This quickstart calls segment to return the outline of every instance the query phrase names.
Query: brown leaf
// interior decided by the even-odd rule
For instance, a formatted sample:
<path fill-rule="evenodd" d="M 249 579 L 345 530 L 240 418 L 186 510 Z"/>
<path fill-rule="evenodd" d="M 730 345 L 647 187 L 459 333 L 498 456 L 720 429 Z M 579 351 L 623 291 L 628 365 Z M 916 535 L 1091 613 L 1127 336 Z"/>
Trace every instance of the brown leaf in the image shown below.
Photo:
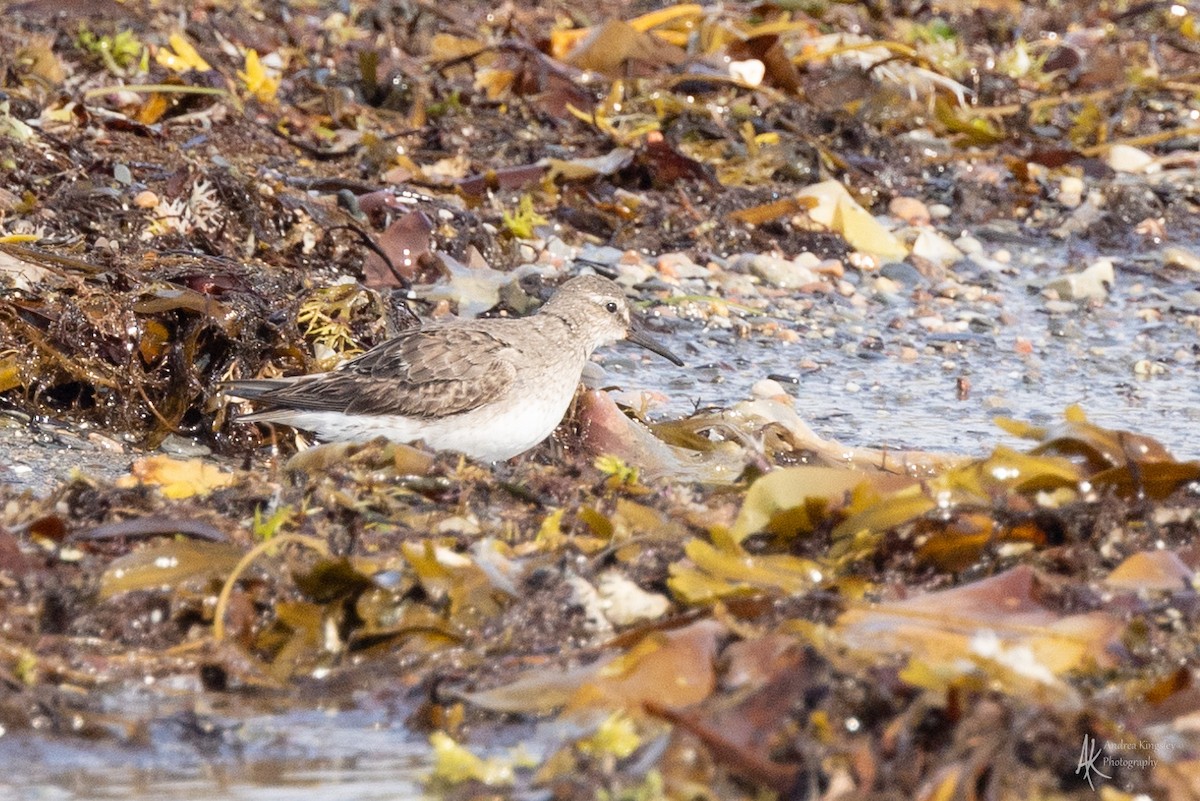
<path fill-rule="evenodd" d="M 1040 601 L 1041 582 L 1033 569 L 1023 565 L 1002 574 L 956 588 L 846 611 L 836 625 L 849 645 L 866 651 L 890 653 L 911 652 L 935 670 L 947 670 L 964 663 L 1002 665 L 1014 674 L 1044 682 L 1069 670 L 1083 668 L 1089 664 L 1110 665 L 1115 661 L 1110 651 L 1123 627 L 1118 619 L 1104 612 L 1064 616 Z"/>
<path fill-rule="evenodd" d="M 610 20 L 591 30 L 566 57 L 565 62 L 580 69 L 598 72 L 610 77 L 622 77 L 630 62 L 639 62 L 657 67 L 678 65 L 684 61 L 686 54 L 678 48 L 665 42 L 649 33 L 643 33 L 628 23 L 618 20 Z"/>
<path fill-rule="evenodd" d="M 1156 550 L 1136 553 L 1128 557 L 1104 579 L 1104 583 L 1111 587 L 1128 590 L 1181 590 L 1191 585 L 1194 573 L 1175 552 Z"/>
<path fill-rule="evenodd" d="M 420 258 L 430 253 L 431 234 L 433 230 L 433 223 L 423 212 L 413 211 L 398 218 L 377 238 L 377 246 L 390 258 L 391 268 L 376 252 L 369 252 L 364 262 L 364 284 L 371 288 L 404 287 L 404 280 L 412 281 L 416 275 Z"/>

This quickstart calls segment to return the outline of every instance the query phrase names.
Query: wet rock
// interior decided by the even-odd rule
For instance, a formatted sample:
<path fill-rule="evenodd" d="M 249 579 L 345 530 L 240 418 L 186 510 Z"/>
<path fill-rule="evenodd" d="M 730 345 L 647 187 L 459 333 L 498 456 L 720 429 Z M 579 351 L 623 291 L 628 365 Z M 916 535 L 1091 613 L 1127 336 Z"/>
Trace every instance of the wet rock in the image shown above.
<path fill-rule="evenodd" d="M 915 267 L 905 262 L 890 262 L 883 265 L 880 270 L 880 275 L 891 281 L 909 288 L 920 286 L 926 283 L 925 279 Z"/>
<path fill-rule="evenodd" d="M 1068 208 L 1074 208 L 1082 204 L 1085 185 L 1083 180 L 1076 176 L 1064 176 L 1059 183 L 1057 198 L 1062 205 Z"/>
<path fill-rule="evenodd" d="M 686 253 L 667 253 L 660 256 L 657 263 L 657 268 L 660 274 L 667 279 L 684 279 L 707 278 L 709 274 L 708 270 L 697 264 Z"/>
<path fill-rule="evenodd" d="M 1167 248 L 1163 253 L 1162 259 L 1164 266 L 1180 268 L 1195 272 L 1200 272 L 1200 257 L 1189 251 L 1181 248 Z"/>
<path fill-rule="evenodd" d="M 936 203 L 930 205 L 928 208 L 931 218 L 935 220 L 946 219 L 950 217 L 952 213 L 951 208 L 944 204 Z"/>
<path fill-rule="evenodd" d="M 172 433 L 166 436 L 160 446 L 161 450 L 166 453 L 178 456 L 191 457 L 206 456 L 212 453 L 211 448 L 192 439 Z"/>
<path fill-rule="evenodd" d="M 888 206 L 889 213 L 906 224 L 912 226 L 928 226 L 931 221 L 931 214 L 926 204 L 914 197 L 900 196 L 892 199 Z"/>
<path fill-rule="evenodd" d="M 1043 287 L 1043 291 L 1053 293 L 1059 300 L 1072 301 L 1106 298 L 1115 280 L 1113 262 L 1108 259 L 1099 259 L 1080 273 L 1064 275 L 1050 281 Z"/>
<path fill-rule="evenodd" d="M 1158 166 L 1153 155 L 1136 147 L 1120 144 L 1115 144 L 1109 150 L 1106 157 L 1107 164 L 1116 172 L 1139 174 L 1155 171 Z"/>
<path fill-rule="evenodd" d="M 954 245 L 965 254 L 969 256 L 982 253 L 984 248 L 981 241 L 967 233 L 954 240 Z"/>
<path fill-rule="evenodd" d="M 1140 359 L 1133 366 L 1133 373 L 1139 377 L 1146 378 L 1167 373 L 1166 366 L 1159 362 L 1146 359 Z"/>
<path fill-rule="evenodd" d="M 818 281 L 816 274 L 810 269 L 795 261 L 765 254 L 758 254 L 737 260 L 738 267 L 748 271 L 770 285 L 784 289 L 796 289 Z"/>
<path fill-rule="evenodd" d="M 947 266 L 962 258 L 964 254 L 952 242 L 939 232 L 929 229 L 920 232 L 912 247 L 912 255 L 926 260 L 938 266 Z"/>
<path fill-rule="evenodd" d="M 576 258 L 579 261 L 609 267 L 613 267 L 621 261 L 625 252 L 613 246 L 598 246 L 588 243 L 580 248 Z"/>
<path fill-rule="evenodd" d="M 757 59 L 749 59 L 742 61 L 733 61 L 729 63 L 728 67 L 730 78 L 751 87 L 756 87 L 760 85 L 766 73 L 766 68 L 763 62 Z"/>

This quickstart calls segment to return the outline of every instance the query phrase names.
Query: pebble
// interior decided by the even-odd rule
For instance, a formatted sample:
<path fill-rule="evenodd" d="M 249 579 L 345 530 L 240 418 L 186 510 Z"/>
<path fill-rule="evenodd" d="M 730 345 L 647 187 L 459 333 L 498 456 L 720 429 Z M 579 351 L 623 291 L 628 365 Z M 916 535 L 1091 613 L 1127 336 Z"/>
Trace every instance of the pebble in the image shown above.
<path fill-rule="evenodd" d="M 768 378 L 758 380 L 752 385 L 751 390 L 752 395 L 756 398 L 774 398 L 782 396 L 787 397 L 787 394 L 783 387 L 778 381 Z"/>
<path fill-rule="evenodd" d="M 765 254 L 751 256 L 747 259 L 740 258 L 734 263 L 743 269 L 747 269 L 769 285 L 784 289 L 796 289 L 818 281 L 817 276 L 813 271 L 795 261 Z"/>
<path fill-rule="evenodd" d="M 1105 299 L 1115 281 L 1113 262 L 1108 259 L 1099 259 L 1079 273 L 1063 275 L 1048 282 L 1043 290 L 1053 292 L 1060 300 L 1070 300 Z"/>
<path fill-rule="evenodd" d="M 1153 155 L 1136 147 L 1122 144 L 1115 144 L 1109 150 L 1105 159 L 1107 163 L 1114 171 L 1135 174 L 1142 174 L 1154 171 L 1158 166 Z"/>
<path fill-rule="evenodd" d="M 1064 176 L 1059 183 L 1057 199 L 1059 203 L 1068 208 L 1074 208 L 1082 204 L 1085 185 L 1081 177 L 1073 176 Z"/>
<path fill-rule="evenodd" d="M 969 235 L 965 234 L 954 240 L 954 245 L 963 253 L 969 255 L 982 254 L 984 249 L 982 242 L 976 238 Z"/>
<path fill-rule="evenodd" d="M 901 287 L 897 282 L 883 275 L 879 275 L 874 278 L 873 285 L 876 292 L 885 295 L 894 295 L 900 293 Z"/>
<path fill-rule="evenodd" d="M 556 236 L 551 236 L 546 242 L 544 253 L 548 254 L 556 259 L 567 260 L 572 258 L 575 254 L 575 249 L 560 238 Z"/>
<path fill-rule="evenodd" d="M 706 268 L 696 264 L 686 253 L 666 253 L 659 257 L 657 263 L 657 269 L 662 276 L 669 278 L 685 279 L 706 278 L 711 274 Z"/>
<path fill-rule="evenodd" d="M 728 66 L 730 78 L 751 87 L 756 87 L 760 85 L 765 77 L 766 69 L 765 64 L 760 60 L 754 59 L 739 61 L 731 61 Z"/>
<path fill-rule="evenodd" d="M 164 453 L 191 458 L 211 455 L 212 451 L 208 446 L 191 439 L 173 433 L 167 435 L 159 446 Z"/>
<path fill-rule="evenodd" d="M 159 203 L 159 199 L 156 193 L 150 190 L 143 190 L 134 197 L 134 205 L 140 208 L 149 209 L 156 207 Z"/>
<path fill-rule="evenodd" d="M 828 275 L 841 280 L 845 275 L 845 266 L 841 260 L 837 259 L 826 259 L 819 261 L 813 270 L 820 275 Z"/>
<path fill-rule="evenodd" d="M 582 246 L 575 257 L 581 261 L 585 261 L 607 266 L 613 266 L 619 263 L 624 255 L 624 251 L 611 246 L 599 246 L 588 243 Z"/>
<path fill-rule="evenodd" d="M 935 220 L 946 219 L 950 217 L 952 213 L 951 208 L 944 204 L 936 203 L 928 206 L 928 210 L 931 218 Z"/>
<path fill-rule="evenodd" d="M 623 261 L 617 264 L 613 265 L 617 271 L 616 281 L 626 286 L 631 286 L 643 283 L 658 275 L 651 265 L 639 260 L 634 262 Z"/>
<path fill-rule="evenodd" d="M 910 288 L 926 284 L 925 279 L 915 267 L 905 262 L 890 262 L 880 267 L 880 275 L 891 282 L 901 284 Z"/>
<path fill-rule="evenodd" d="M 1164 250 L 1162 258 L 1164 266 L 1181 268 L 1195 272 L 1200 272 L 1200 257 L 1182 248 L 1172 247 Z"/>
<path fill-rule="evenodd" d="M 912 246 L 912 255 L 926 260 L 938 266 L 947 266 L 963 258 L 964 254 L 944 235 L 932 229 L 925 229 L 920 232 Z"/>
<path fill-rule="evenodd" d="M 929 209 L 924 202 L 916 198 L 907 196 L 899 196 L 892 199 L 888 206 L 889 213 L 906 224 L 912 226 L 929 226 L 932 218 Z"/>
<path fill-rule="evenodd" d="M 1053 299 L 1048 299 L 1044 305 L 1047 311 L 1056 314 L 1072 314 L 1078 312 L 1078 307 L 1075 303 L 1068 301 Z"/>

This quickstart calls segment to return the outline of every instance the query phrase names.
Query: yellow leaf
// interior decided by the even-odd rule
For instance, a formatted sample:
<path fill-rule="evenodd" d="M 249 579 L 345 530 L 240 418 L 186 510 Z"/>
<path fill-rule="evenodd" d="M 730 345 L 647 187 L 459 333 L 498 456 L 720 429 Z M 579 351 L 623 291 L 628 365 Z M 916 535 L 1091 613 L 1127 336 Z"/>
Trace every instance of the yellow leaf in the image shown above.
<path fill-rule="evenodd" d="M 742 595 L 765 591 L 778 594 L 793 595 L 807 592 L 824 579 L 820 566 L 814 561 L 785 554 L 765 555 L 750 555 L 734 545 L 732 550 L 721 550 L 701 540 L 690 540 L 685 547 L 685 552 L 692 565 L 682 562 L 671 565 L 668 586 L 677 597 L 688 603 L 706 603 L 732 595 Z"/>
<path fill-rule="evenodd" d="M 579 749 L 585 753 L 595 755 L 612 755 L 619 759 L 625 758 L 634 753 L 642 743 L 633 720 L 620 710 L 610 715 L 591 736 L 579 742 Z"/>
<path fill-rule="evenodd" d="M 772 526 L 779 529 L 777 517 L 786 512 L 794 512 L 793 519 L 789 518 L 790 529 L 803 531 L 811 529 L 806 500 L 814 498 L 824 501 L 826 505 L 840 503 L 844 495 L 868 479 L 864 474 L 847 469 L 809 466 L 799 466 L 773 471 L 756 480 L 749 489 L 732 531 L 733 540 L 739 542 L 748 536 Z"/>
<path fill-rule="evenodd" d="M 434 750 L 434 765 L 432 778 L 451 784 L 456 784 L 472 780 L 491 786 L 512 784 L 514 780 L 513 766 L 508 762 L 496 757 L 485 760 L 477 756 L 443 732 L 438 731 L 430 735 L 430 742 Z"/>
<path fill-rule="evenodd" d="M 227 487 L 234 483 L 235 476 L 199 459 L 179 460 L 163 455 L 158 455 L 137 460 L 133 464 L 129 475 L 119 478 L 115 485 L 128 488 L 143 485 L 159 486 L 165 498 L 180 499 L 196 496 L 204 496 L 216 489 Z"/>
<path fill-rule="evenodd" d="M 182 73 L 192 70 L 203 72 L 211 70 L 211 66 L 204 60 L 190 43 L 179 33 L 172 33 L 168 40 L 171 49 L 160 48 L 156 54 L 156 61 L 162 66 L 174 72 Z"/>
<path fill-rule="evenodd" d="M 276 93 L 279 86 L 279 79 L 269 73 L 264 67 L 254 49 L 247 49 L 245 57 L 245 72 L 239 71 L 238 76 L 246 85 L 247 89 L 262 103 L 274 103 L 276 99 Z"/>
<path fill-rule="evenodd" d="M 902 259 L 908 255 L 907 248 L 872 217 L 868 211 L 860 206 L 840 182 L 831 179 L 807 187 L 798 193 L 797 198 L 802 202 L 809 203 L 816 201 L 815 205 L 808 209 L 808 214 L 811 219 L 842 235 L 851 246 L 858 250 L 889 259 Z"/>

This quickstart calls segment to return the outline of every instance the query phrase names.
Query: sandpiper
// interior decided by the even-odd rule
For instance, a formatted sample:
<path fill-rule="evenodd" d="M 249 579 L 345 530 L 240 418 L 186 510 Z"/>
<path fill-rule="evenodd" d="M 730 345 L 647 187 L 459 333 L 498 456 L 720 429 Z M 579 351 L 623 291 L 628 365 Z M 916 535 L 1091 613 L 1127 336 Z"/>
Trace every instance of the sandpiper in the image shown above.
<path fill-rule="evenodd" d="M 241 419 L 278 423 L 314 432 L 322 440 L 360 441 L 381 437 L 404 443 L 422 442 L 433 449 L 458 451 L 476 459 L 495 462 L 523 453 L 550 435 L 566 413 L 588 359 L 597 347 L 625 338 L 682 366 L 683 361 L 643 333 L 619 284 L 592 274 L 567 280 L 535 314 L 521 319 L 457 319 L 430 323 L 408 330 L 328 372 L 287 378 L 235 381 L 226 386 L 228 395 L 265 404 L 269 407 Z"/>

